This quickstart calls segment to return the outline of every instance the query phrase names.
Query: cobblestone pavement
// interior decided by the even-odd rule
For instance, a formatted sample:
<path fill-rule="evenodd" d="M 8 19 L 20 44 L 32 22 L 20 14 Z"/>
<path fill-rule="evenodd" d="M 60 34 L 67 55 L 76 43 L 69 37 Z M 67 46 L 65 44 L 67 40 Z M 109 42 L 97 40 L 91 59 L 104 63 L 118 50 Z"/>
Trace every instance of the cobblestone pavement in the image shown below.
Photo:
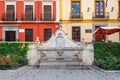
<path fill-rule="evenodd" d="M 16 70 L 0 70 L 0 80 L 120 80 L 120 71 L 109 71 L 105 72 L 101 70 L 93 68 L 89 69 L 91 70 L 75 69 L 70 69 L 72 70 L 68 69 L 70 70 L 66 69 L 44 69 L 29 67 L 28 68 L 27 66 Z"/>

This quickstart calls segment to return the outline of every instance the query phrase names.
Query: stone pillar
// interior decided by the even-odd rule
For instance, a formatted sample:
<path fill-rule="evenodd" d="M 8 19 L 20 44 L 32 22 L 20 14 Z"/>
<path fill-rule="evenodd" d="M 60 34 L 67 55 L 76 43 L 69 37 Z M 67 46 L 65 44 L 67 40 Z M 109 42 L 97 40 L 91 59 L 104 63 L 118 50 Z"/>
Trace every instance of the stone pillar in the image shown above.
<path fill-rule="evenodd" d="M 86 45 L 83 51 L 83 65 L 87 66 L 91 66 L 93 64 L 94 58 L 93 48 L 93 44 L 86 44 Z"/>

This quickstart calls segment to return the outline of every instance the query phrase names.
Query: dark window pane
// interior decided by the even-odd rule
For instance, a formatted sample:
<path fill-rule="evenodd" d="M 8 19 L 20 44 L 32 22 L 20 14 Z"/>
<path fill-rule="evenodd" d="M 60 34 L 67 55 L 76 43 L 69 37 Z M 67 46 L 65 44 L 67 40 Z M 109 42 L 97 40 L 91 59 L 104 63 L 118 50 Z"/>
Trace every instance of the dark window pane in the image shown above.
<path fill-rule="evenodd" d="M 50 40 L 49 39 L 51 36 L 51 29 L 44 29 L 44 41 Z"/>
<path fill-rule="evenodd" d="M 25 32 L 25 41 L 33 41 L 33 29 L 26 29 Z"/>

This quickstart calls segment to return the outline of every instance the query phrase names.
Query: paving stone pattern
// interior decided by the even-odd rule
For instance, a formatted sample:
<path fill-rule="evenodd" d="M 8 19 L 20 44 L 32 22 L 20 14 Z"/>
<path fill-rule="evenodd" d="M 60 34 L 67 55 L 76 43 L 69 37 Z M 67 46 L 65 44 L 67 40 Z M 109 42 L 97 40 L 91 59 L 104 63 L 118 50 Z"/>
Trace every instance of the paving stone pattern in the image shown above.
<path fill-rule="evenodd" d="M 0 70 L 0 80 L 120 80 L 120 71 L 113 71 L 111 72 L 112 71 L 105 72 L 101 70 L 93 68 L 87 70 L 83 69 L 74 69 L 70 70 L 64 69 L 44 69 L 29 67 L 28 66 L 15 70 Z"/>

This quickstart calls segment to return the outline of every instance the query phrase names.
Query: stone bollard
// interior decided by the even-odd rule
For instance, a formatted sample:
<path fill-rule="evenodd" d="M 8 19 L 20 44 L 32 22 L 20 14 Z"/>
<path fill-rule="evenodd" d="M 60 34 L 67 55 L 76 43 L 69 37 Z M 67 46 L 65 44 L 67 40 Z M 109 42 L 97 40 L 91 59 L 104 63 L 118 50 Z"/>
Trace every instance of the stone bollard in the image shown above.
<path fill-rule="evenodd" d="M 29 50 L 27 55 L 28 63 L 29 66 L 39 66 L 40 62 L 39 64 L 40 59 L 40 56 L 38 52 L 36 46 L 35 48 L 35 44 L 33 44 L 29 46 Z"/>

